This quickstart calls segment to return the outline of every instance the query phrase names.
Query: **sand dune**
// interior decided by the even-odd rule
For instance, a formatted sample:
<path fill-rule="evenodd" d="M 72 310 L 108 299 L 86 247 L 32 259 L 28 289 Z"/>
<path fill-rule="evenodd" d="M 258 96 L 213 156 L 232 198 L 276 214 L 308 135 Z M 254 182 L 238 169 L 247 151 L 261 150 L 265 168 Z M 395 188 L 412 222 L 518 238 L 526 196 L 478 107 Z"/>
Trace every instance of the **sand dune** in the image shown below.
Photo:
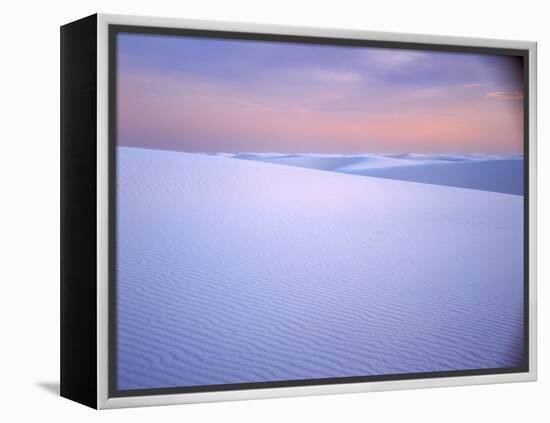
<path fill-rule="evenodd" d="M 415 160 L 410 160 L 379 155 L 370 155 L 366 154 L 352 155 L 324 154 L 293 154 L 289 155 L 285 154 L 269 153 L 242 153 L 232 155 L 233 158 L 258 161 L 270 163 L 302 167 L 320 170 L 340 171 L 344 172 L 347 170 L 373 168 L 390 167 L 423 164 Z"/>
<path fill-rule="evenodd" d="M 366 168 L 354 171 L 346 171 L 349 173 L 360 174 L 364 176 L 370 176 L 401 180 L 467 188 L 519 195 L 523 195 L 523 159 L 495 159 L 483 160 L 459 160 L 449 163 L 438 162 L 419 166 L 405 166 L 389 168 Z"/>
<path fill-rule="evenodd" d="M 360 172 L 370 169 L 390 168 L 408 166 L 417 166 L 425 164 L 419 161 L 404 159 L 379 156 L 368 156 L 366 157 L 356 159 L 354 163 L 333 169 L 334 171 L 343 173 L 360 174 Z"/>
<path fill-rule="evenodd" d="M 512 158 L 520 158 L 523 156 L 513 155 L 504 155 L 482 154 L 478 154 L 474 153 L 470 154 L 433 154 L 411 153 L 407 153 L 405 154 L 400 154 L 386 155 L 387 157 L 391 157 L 410 160 L 419 161 L 426 163 L 443 162 L 452 162 L 477 161 L 498 160 Z"/>
<path fill-rule="evenodd" d="M 285 155 L 273 153 L 244 153 L 227 156 L 235 158 L 332 171 L 356 175 L 369 176 L 473 189 L 484 190 L 519 195 L 523 195 L 523 157 L 519 155 L 455 154 L 420 154 L 416 153 L 380 155 L 364 154 L 354 155 L 306 154 Z"/>
<path fill-rule="evenodd" d="M 343 174 L 225 157 L 118 147 L 118 388 L 123 389 L 180 386 L 516 366 L 522 361 L 522 198 L 513 195 Z"/>

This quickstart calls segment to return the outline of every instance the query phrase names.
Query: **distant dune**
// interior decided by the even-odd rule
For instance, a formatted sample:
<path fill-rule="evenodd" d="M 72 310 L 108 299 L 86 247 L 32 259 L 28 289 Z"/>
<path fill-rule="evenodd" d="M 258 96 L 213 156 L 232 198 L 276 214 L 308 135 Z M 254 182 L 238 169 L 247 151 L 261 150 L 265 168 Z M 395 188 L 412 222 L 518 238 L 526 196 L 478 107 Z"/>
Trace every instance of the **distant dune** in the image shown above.
<path fill-rule="evenodd" d="M 512 159 L 494 160 L 458 160 L 450 163 L 446 162 L 439 162 L 417 166 L 404 166 L 389 168 L 368 168 L 356 170 L 337 170 L 362 175 L 401 180 L 467 188 L 519 195 L 523 195 L 523 159 Z"/>
<path fill-rule="evenodd" d="M 304 154 L 284 155 L 256 153 L 244 153 L 231 156 L 234 158 L 259 161 L 278 164 L 322 170 L 328 170 L 342 172 L 348 169 L 369 169 L 423 164 L 417 161 L 381 156 L 361 154 L 363 155 L 341 155 L 319 154 Z"/>
<path fill-rule="evenodd" d="M 523 157 L 516 155 L 450 154 L 406 154 L 372 155 L 368 154 L 356 155 L 327 155 L 317 154 L 285 155 L 254 153 L 235 154 L 230 157 L 287 165 L 359 175 L 467 188 L 519 195 L 523 195 Z"/>
<path fill-rule="evenodd" d="M 321 170 L 332 170 L 356 162 L 360 158 L 342 156 L 314 155 L 285 155 L 277 156 L 261 154 L 241 154 L 233 156 L 235 158 L 259 161 L 271 163 L 287 165 L 299 167 L 311 168 Z"/>
<path fill-rule="evenodd" d="M 125 389 L 184 386 L 518 366 L 522 361 L 523 323 L 522 198 L 514 195 L 331 172 L 212 155 L 136 149 L 118 147 L 117 281 L 118 297 L 118 388 Z"/>

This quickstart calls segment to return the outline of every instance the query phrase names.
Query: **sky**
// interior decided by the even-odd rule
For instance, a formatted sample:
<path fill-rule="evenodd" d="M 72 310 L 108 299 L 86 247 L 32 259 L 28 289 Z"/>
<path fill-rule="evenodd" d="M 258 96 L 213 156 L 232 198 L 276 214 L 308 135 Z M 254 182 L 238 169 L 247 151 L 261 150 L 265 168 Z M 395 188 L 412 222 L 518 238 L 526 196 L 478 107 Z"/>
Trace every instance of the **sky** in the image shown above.
<path fill-rule="evenodd" d="M 521 154 L 523 150 L 523 82 L 522 59 L 518 57 L 447 52 L 206 38 L 183 36 L 118 33 L 117 38 L 117 140 L 119 145 L 193 152 L 229 152 L 326 153 L 352 154 L 361 153 L 462 153 Z"/>

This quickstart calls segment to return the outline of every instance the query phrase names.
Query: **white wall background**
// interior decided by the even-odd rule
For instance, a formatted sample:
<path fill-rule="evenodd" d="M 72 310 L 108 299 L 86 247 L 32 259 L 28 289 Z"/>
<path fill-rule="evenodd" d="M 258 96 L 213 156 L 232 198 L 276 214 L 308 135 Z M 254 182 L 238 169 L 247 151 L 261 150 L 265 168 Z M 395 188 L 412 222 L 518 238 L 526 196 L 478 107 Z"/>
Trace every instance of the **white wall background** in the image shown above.
<path fill-rule="evenodd" d="M 544 216 L 550 214 L 550 203 L 546 194 L 550 181 L 550 158 L 546 141 L 550 135 L 549 114 L 550 34 L 546 1 L 537 0 L 508 1 L 502 0 L 434 0 L 324 1 L 270 0 L 119 1 L 115 0 L 79 1 L 24 1 L 3 3 L 1 31 L 1 63 L 2 133 L 0 155 L 1 220 L 0 235 L 2 242 L 0 313 L 0 387 L 1 393 L 0 420 L 7 422 L 28 421 L 184 421 L 191 422 L 306 421 L 317 422 L 350 421 L 429 422 L 524 421 L 537 422 L 550 421 L 550 351 L 548 329 L 550 314 L 546 306 L 549 296 L 549 225 Z M 532 40 L 539 42 L 539 333 L 539 382 L 530 383 L 271 400 L 133 409 L 96 412 L 56 396 L 58 380 L 59 234 L 59 25 L 96 12 L 132 14 L 348 28 L 370 30 Z"/>

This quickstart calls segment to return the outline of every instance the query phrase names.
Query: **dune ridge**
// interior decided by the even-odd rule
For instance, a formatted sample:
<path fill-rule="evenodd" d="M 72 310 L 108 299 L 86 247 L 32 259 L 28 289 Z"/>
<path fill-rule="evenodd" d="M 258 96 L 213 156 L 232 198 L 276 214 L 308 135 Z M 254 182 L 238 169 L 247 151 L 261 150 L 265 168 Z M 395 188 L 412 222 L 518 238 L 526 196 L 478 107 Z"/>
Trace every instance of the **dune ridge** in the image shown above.
<path fill-rule="evenodd" d="M 369 176 L 474 189 L 519 195 L 523 195 L 523 155 L 460 154 L 421 154 L 417 153 L 399 154 L 362 154 L 348 155 L 326 154 L 295 154 L 291 155 L 272 153 L 242 153 L 236 154 L 220 153 L 227 157 L 330 171 L 363 176 Z"/>

